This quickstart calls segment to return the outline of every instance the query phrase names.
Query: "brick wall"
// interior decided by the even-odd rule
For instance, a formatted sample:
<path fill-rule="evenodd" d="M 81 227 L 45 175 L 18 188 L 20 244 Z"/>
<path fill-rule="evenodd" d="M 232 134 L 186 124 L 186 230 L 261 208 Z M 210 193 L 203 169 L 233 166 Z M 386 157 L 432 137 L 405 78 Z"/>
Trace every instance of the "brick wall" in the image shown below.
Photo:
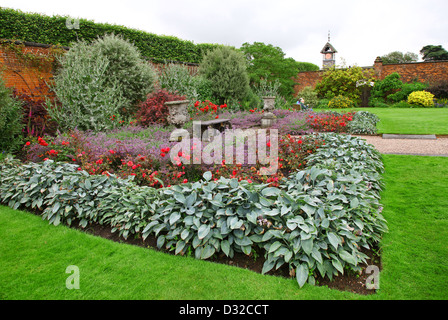
<path fill-rule="evenodd" d="M 417 62 L 413 63 L 393 64 L 383 64 L 381 60 L 377 58 L 374 63 L 373 68 L 378 79 L 383 79 L 387 76 L 395 72 L 399 73 L 403 82 L 411 82 L 416 80 L 422 82 L 429 82 L 441 80 L 448 80 L 448 61 Z M 315 86 L 317 82 L 321 80 L 324 70 L 318 71 L 300 72 L 295 79 L 296 84 L 294 87 L 296 94 L 306 86 Z"/>
<path fill-rule="evenodd" d="M 26 45 L 15 47 L 25 54 L 30 53 L 38 59 L 34 60 L 43 62 L 38 64 L 26 59 L 24 59 L 13 50 L 10 49 L 6 46 L 0 46 L 0 68 L 6 86 L 15 89 L 20 93 L 33 94 L 38 98 L 44 98 L 49 90 L 45 82 L 51 82 L 53 77 L 53 65 L 52 60 L 48 60 L 50 53 L 50 46 L 27 43 Z"/>
<path fill-rule="evenodd" d="M 35 99 L 45 99 L 45 96 L 48 95 L 49 89 L 46 83 L 51 83 L 54 75 L 53 65 L 52 61 L 46 62 L 39 66 L 28 63 L 19 57 L 14 50 L 9 49 L 7 45 L 5 46 L 0 45 L 0 70 L 6 86 L 15 89 L 20 93 L 33 94 Z M 24 42 L 22 47 L 20 42 L 16 42 L 17 48 L 21 48 L 22 53 L 31 53 L 38 57 L 48 57 L 52 46 L 44 44 L 40 44 L 28 42 Z M 198 64 L 190 63 L 186 63 L 175 61 L 166 61 L 169 62 L 178 63 L 186 65 L 191 74 L 197 73 L 198 69 Z M 165 64 L 156 63 L 148 60 L 156 70 L 160 71 L 167 66 Z M 10 44 L 11 42 L 6 41 L 6 44 Z M 64 47 L 67 51 L 69 48 Z"/>

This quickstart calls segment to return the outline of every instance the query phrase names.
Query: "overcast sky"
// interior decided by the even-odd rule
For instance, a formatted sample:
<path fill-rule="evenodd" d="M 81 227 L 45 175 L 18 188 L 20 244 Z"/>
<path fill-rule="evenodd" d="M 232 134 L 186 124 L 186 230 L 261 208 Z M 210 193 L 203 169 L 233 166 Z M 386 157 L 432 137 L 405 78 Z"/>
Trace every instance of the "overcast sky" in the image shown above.
<path fill-rule="evenodd" d="M 306 0 L 255 0 L 126 0 L 91 1 L 81 0 L 0 0 L 0 6 L 49 15 L 60 15 L 75 18 L 85 18 L 94 22 L 116 24 L 156 34 L 173 36 L 196 43 L 216 43 L 230 45 L 240 48 L 243 43 L 261 42 L 280 47 L 288 57 L 322 66 L 322 56 L 320 52 L 328 40 L 328 30 L 331 34 L 331 43 L 338 52 L 336 56 L 338 66 L 345 61 L 345 65 L 372 66 L 376 57 L 393 51 L 412 52 L 418 54 L 421 61 L 420 49 L 426 45 L 441 45 L 448 50 L 448 0 L 377 0 L 373 1 L 355 0 Z"/>

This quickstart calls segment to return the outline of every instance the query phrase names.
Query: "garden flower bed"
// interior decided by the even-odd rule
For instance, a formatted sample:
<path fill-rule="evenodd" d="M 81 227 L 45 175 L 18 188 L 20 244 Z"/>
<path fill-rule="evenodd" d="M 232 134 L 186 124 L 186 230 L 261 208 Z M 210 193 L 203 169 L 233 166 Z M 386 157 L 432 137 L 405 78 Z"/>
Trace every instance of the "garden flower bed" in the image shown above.
<path fill-rule="evenodd" d="M 226 257 L 263 255 L 264 261 L 261 272 L 266 273 L 284 268 L 297 279 L 300 287 L 307 283 L 314 284 L 318 277 L 332 280 L 336 276 L 350 270 L 359 272 L 369 257 L 364 252 L 376 246 L 387 229 L 379 201 L 381 182 L 382 164 L 379 153 L 363 140 L 346 135 L 328 134 L 307 134 L 307 144 L 319 143 L 312 149 L 300 154 L 306 165 L 305 169 L 291 167 L 276 181 L 253 183 L 233 170 L 229 178 L 211 171 L 201 172 L 201 179 L 161 188 L 138 185 L 139 179 L 129 177 L 139 168 L 137 158 L 116 162 L 121 173 L 131 173 L 119 179 L 115 173 L 82 170 L 83 162 L 76 158 L 63 162 L 48 160 L 38 163 L 30 162 L 24 164 L 16 160 L 7 160 L 1 164 L 0 200 L 14 209 L 22 207 L 37 211 L 52 224 L 72 224 L 76 221 L 83 229 L 92 223 L 110 227 L 112 232 L 125 239 L 154 237 L 156 247 L 172 251 L 176 254 L 193 255 L 199 259 Z M 72 142 L 58 138 L 51 142 L 40 139 L 38 148 L 55 146 L 74 147 Z M 301 140 L 283 139 L 285 151 L 294 150 Z M 90 157 L 96 148 L 88 138 L 91 148 L 78 154 L 81 159 Z M 48 156 L 58 158 L 65 152 L 52 148 Z M 153 150 L 166 151 L 167 146 L 155 145 Z M 95 159 L 95 165 L 104 165 L 107 159 Z M 110 147 L 104 139 L 100 144 L 105 150 Z M 74 135 L 73 141 L 83 141 L 81 136 Z M 111 155 L 121 153 L 113 148 Z M 149 160 L 140 154 L 143 163 Z M 149 175 L 156 176 L 153 171 Z"/>

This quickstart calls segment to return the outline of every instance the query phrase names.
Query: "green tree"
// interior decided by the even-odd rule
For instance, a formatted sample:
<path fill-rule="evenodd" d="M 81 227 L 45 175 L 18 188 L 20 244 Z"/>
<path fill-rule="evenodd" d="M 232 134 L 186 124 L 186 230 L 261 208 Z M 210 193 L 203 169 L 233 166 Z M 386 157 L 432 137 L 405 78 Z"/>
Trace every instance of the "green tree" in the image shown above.
<path fill-rule="evenodd" d="M 440 45 L 426 45 L 428 46 L 424 46 L 420 51 L 421 56 L 422 54 L 422 60 L 427 61 L 448 60 L 448 51 L 447 51 Z"/>
<path fill-rule="evenodd" d="M 241 100 L 249 93 L 249 80 L 245 58 L 243 54 L 235 49 L 227 46 L 223 46 L 210 51 L 204 56 L 199 69 L 200 74 L 210 81 L 211 85 L 211 90 L 214 98 L 221 104 L 230 102 L 232 99 Z"/>
<path fill-rule="evenodd" d="M 418 59 L 418 55 L 414 53 L 409 52 L 405 53 L 398 51 L 393 51 L 381 57 L 382 60 L 384 64 L 392 64 L 405 63 L 416 62 Z"/>
<path fill-rule="evenodd" d="M 267 45 L 261 42 L 255 42 L 252 44 L 244 43 L 240 49 L 245 53 L 248 64 L 248 69 L 251 85 L 259 85 L 262 79 L 272 82 L 278 80 L 280 84 L 279 91 L 280 94 L 287 98 L 291 97 L 294 92 L 294 85 L 295 83 L 293 79 L 299 71 L 310 71 L 319 70 L 319 67 L 311 63 L 302 62 L 298 62 L 291 58 L 285 58 L 285 54 L 281 48 L 269 44 Z"/>

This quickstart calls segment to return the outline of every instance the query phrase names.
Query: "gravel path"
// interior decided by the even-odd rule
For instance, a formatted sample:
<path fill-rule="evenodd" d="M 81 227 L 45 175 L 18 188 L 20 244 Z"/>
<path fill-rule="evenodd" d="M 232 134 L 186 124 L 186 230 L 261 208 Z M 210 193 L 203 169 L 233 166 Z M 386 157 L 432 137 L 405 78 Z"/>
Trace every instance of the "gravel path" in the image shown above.
<path fill-rule="evenodd" d="M 448 137 L 438 137 L 434 140 L 424 139 L 383 139 L 382 136 L 352 135 L 365 139 L 368 143 L 373 145 L 380 153 L 387 154 L 395 154 L 418 155 L 443 156 L 448 157 Z"/>

